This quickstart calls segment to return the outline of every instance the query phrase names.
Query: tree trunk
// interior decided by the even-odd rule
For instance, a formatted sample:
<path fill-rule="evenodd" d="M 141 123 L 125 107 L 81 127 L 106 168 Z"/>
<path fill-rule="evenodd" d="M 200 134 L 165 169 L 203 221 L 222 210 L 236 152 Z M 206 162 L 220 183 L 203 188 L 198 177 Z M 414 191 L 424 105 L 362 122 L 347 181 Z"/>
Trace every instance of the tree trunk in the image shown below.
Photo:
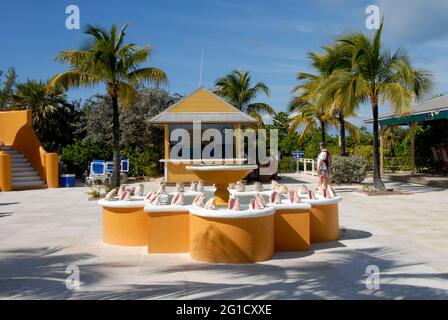
<path fill-rule="evenodd" d="M 339 114 L 339 118 L 338 118 L 340 129 L 340 156 L 346 156 L 346 146 L 345 127 L 345 122 L 343 114 Z"/>
<path fill-rule="evenodd" d="M 111 187 L 115 188 L 120 186 L 120 128 L 119 117 L 118 102 L 118 98 L 116 95 L 111 97 L 112 98 L 113 116 L 113 157 L 114 169 L 111 183 Z"/>
<path fill-rule="evenodd" d="M 373 125 L 373 177 L 374 187 L 376 191 L 386 191 L 385 185 L 381 179 L 380 167 L 379 148 L 379 136 L 378 113 L 378 103 L 372 99 Z"/>
<path fill-rule="evenodd" d="M 326 132 L 325 123 L 324 121 L 320 121 L 321 129 L 321 140 L 322 140 L 321 142 L 325 143 L 326 141 Z"/>

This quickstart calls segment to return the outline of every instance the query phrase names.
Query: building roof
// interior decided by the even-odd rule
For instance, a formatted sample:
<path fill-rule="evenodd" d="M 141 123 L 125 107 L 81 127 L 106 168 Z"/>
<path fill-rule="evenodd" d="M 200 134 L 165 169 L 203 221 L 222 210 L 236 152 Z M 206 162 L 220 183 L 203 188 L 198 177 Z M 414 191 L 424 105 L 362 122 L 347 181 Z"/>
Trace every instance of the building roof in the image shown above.
<path fill-rule="evenodd" d="M 239 110 L 227 102 L 204 87 L 200 87 L 191 94 L 172 105 L 162 112 L 148 121 L 153 124 L 174 123 L 190 123 L 198 121 L 206 123 L 244 123 L 248 124 L 257 122 L 257 120 Z"/>
<path fill-rule="evenodd" d="M 411 123 L 415 122 L 419 122 L 435 120 L 442 119 L 448 119 L 448 96 L 440 96 L 442 97 L 433 98 L 415 106 L 411 112 L 401 115 L 396 114 L 392 113 L 384 115 L 379 117 L 379 125 L 402 125 Z M 368 119 L 363 122 L 368 123 L 372 123 L 374 119 Z"/>

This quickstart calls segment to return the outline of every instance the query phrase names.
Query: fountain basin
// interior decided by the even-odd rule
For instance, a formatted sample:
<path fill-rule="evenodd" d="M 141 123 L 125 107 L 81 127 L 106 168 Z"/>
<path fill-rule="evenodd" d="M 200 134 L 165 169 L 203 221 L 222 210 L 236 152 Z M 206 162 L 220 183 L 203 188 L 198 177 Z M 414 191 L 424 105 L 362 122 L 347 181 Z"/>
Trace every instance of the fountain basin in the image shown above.
<path fill-rule="evenodd" d="M 143 211 L 144 201 L 109 201 L 102 199 L 97 202 L 102 206 L 102 224 L 103 242 L 114 245 L 131 246 L 145 246 L 147 243 L 147 239 L 148 229 L 147 218 Z"/>
<path fill-rule="evenodd" d="M 269 204 L 276 209 L 274 222 L 275 246 L 275 251 L 306 251 L 310 249 L 310 213 L 311 205 L 306 203 L 290 203 L 289 200 L 284 200 L 279 204 Z"/>
<path fill-rule="evenodd" d="M 259 167 L 256 165 L 193 165 L 191 166 L 186 166 L 186 169 L 191 171 L 202 180 L 211 183 L 215 184 L 216 191 L 215 192 L 216 205 L 227 205 L 229 197 L 229 192 L 227 188 L 230 183 L 234 183 L 243 179 L 254 170 Z"/>
<path fill-rule="evenodd" d="M 148 249 L 147 247 L 148 253 L 180 253 L 189 252 L 189 223 L 190 219 L 189 206 L 175 205 L 146 205 L 144 211 L 148 218 L 147 222 L 148 226 L 147 243 Z"/>
<path fill-rule="evenodd" d="M 310 237 L 311 243 L 317 243 L 331 241 L 335 241 L 339 239 L 339 222 L 338 203 L 343 199 L 339 196 L 331 198 L 315 199 L 316 200 L 304 199 L 303 201 L 311 205 L 310 211 Z"/>
<path fill-rule="evenodd" d="M 225 210 L 210 210 L 191 206 L 190 211 L 190 253 L 193 258 L 200 261 L 219 263 L 250 263 L 268 260 L 272 257 L 274 250 L 274 217 L 275 209 L 270 207 L 259 210 L 231 211 Z"/>

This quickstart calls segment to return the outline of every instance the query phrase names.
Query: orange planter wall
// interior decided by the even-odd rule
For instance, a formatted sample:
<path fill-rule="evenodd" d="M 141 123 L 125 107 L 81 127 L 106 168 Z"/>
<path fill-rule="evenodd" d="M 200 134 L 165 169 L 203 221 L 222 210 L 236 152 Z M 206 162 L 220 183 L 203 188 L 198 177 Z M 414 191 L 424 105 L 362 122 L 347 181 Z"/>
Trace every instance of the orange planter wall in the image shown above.
<path fill-rule="evenodd" d="M 32 126 L 32 114 L 30 110 L 26 110 L 24 111 L 14 111 L 0 112 L 0 140 L 6 145 L 11 146 L 25 155 L 31 164 L 36 170 L 49 188 L 57 188 L 59 183 L 58 175 L 57 154 L 51 153 L 47 153 L 42 146 Z"/>

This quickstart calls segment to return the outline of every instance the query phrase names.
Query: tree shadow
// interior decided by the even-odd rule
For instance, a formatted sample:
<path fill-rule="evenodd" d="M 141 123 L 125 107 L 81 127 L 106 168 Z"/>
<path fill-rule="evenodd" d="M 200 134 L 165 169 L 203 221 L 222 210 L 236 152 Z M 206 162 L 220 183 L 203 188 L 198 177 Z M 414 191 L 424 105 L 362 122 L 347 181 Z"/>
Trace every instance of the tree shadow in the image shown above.
<path fill-rule="evenodd" d="M 327 250 L 311 255 L 304 253 L 278 253 L 271 260 L 253 264 L 217 264 L 205 263 L 189 260 L 173 264 L 163 264 L 163 258 L 156 264 L 151 264 L 151 255 L 148 256 L 148 268 L 134 276 L 130 275 L 123 271 L 115 273 L 128 264 L 125 260 L 119 263 L 99 263 L 94 259 L 98 257 L 87 253 L 65 254 L 62 247 L 52 248 L 43 248 L 7 250 L 1 251 L 0 270 L 0 298 L 21 299 L 212 299 L 220 300 L 231 299 L 446 299 L 448 292 L 448 273 L 433 273 L 417 262 L 402 260 L 395 251 L 382 247 L 355 250 L 343 247 L 336 250 Z M 65 283 L 67 276 L 66 267 L 71 264 L 79 265 L 81 272 L 81 288 L 77 290 L 67 290 Z M 366 289 L 366 267 L 371 265 L 377 266 L 380 271 L 380 288 L 376 290 Z"/>
<path fill-rule="evenodd" d="M 5 217 L 11 216 L 13 213 L 14 212 L 0 212 L 0 218 Z"/>
<path fill-rule="evenodd" d="M 0 203 L 0 206 L 5 206 L 10 205 L 21 204 L 18 202 L 8 202 L 6 203 Z"/>

